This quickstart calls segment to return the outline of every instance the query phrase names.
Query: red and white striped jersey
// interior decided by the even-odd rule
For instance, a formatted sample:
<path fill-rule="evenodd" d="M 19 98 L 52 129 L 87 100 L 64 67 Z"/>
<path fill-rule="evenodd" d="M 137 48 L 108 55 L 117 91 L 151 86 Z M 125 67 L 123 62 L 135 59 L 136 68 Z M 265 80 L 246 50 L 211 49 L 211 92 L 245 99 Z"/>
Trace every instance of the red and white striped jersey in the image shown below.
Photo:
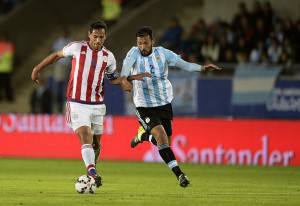
<path fill-rule="evenodd" d="M 86 41 L 79 42 L 72 42 L 63 48 L 63 53 L 65 57 L 69 56 L 73 56 L 72 63 L 72 68 L 66 94 L 67 100 L 81 103 L 90 104 L 99 104 L 103 103 L 104 97 L 104 73 L 111 80 L 117 78 L 116 61 L 114 55 L 108 50 L 104 47 L 98 51 L 92 50 Z"/>

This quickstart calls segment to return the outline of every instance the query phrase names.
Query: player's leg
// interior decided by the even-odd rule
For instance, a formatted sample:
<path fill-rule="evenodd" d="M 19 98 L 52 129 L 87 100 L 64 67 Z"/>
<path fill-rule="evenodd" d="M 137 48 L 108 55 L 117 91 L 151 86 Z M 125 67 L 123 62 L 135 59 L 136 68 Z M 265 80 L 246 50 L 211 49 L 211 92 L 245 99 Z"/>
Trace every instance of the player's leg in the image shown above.
<path fill-rule="evenodd" d="M 66 115 L 67 121 L 68 123 L 72 128 L 78 137 L 79 137 L 81 145 L 81 150 L 82 158 L 87 170 L 88 175 L 92 176 L 95 180 L 97 186 L 98 188 L 101 184 L 101 178 L 97 173 L 95 166 L 95 156 L 92 144 L 93 140 L 93 136 L 92 134 L 90 117 L 91 115 L 91 111 L 88 105 L 81 104 L 72 102 L 68 102 L 67 104 Z"/>
<path fill-rule="evenodd" d="M 95 155 L 95 163 L 96 165 L 99 158 L 101 150 L 101 134 L 97 135 L 94 134 L 93 137 L 93 147 Z"/>
<path fill-rule="evenodd" d="M 161 157 L 176 176 L 179 181 L 180 186 L 185 187 L 190 183 L 187 177 L 182 171 L 179 166 L 174 154 L 169 144 L 168 138 L 171 135 L 167 135 L 165 130 L 163 126 L 162 125 L 158 125 L 153 128 L 152 127 L 151 134 L 156 138 L 157 142 L 159 153 Z"/>
<path fill-rule="evenodd" d="M 100 104 L 102 105 L 93 105 L 92 108 L 91 122 L 93 135 L 93 148 L 95 156 L 95 157 L 94 161 L 96 165 L 99 158 L 101 150 L 101 137 L 103 133 L 103 126 L 104 116 L 106 112 L 106 108 L 104 104 Z M 99 167 L 98 168 L 99 170 Z"/>
<path fill-rule="evenodd" d="M 182 172 L 178 164 L 174 154 L 170 146 L 171 145 L 172 127 L 173 113 L 171 104 L 167 104 L 167 105 L 159 107 L 158 111 L 155 114 L 159 116 L 163 130 L 159 127 L 161 136 L 159 137 L 161 138 L 165 141 L 159 143 L 158 146 L 159 152 L 164 161 L 165 161 L 172 170 L 177 177 L 179 181 L 180 186 L 184 187 L 188 186 L 189 182 L 186 175 Z M 156 137 L 155 133 L 154 136 Z M 158 138 L 157 141 L 159 141 Z M 165 143 L 168 142 L 168 144 Z"/>
<path fill-rule="evenodd" d="M 161 157 L 174 173 L 179 180 L 181 175 L 184 175 L 177 163 L 175 156 L 172 150 L 169 145 L 168 136 L 171 136 L 172 132 L 172 122 L 173 116 L 171 104 L 166 105 L 154 108 L 137 108 L 137 115 L 141 124 L 142 124 L 146 131 L 150 133 L 156 140 L 159 153 Z M 190 183 L 183 184 L 180 182 L 181 186 L 185 187 Z"/>
<path fill-rule="evenodd" d="M 170 146 L 171 144 L 172 128 L 172 119 L 163 119 L 161 120 L 162 124 L 162 125 L 167 135 L 168 139 L 168 142 Z"/>
<path fill-rule="evenodd" d="M 170 115 L 169 118 L 171 119 L 162 119 L 162 123 L 163 127 L 165 130 L 168 137 L 169 147 L 171 144 L 172 128 L 172 123 L 173 115 Z M 179 181 L 179 183 L 182 187 L 186 187 L 190 183 L 187 177 L 184 173 L 183 173 L 178 176 L 177 177 Z"/>
<path fill-rule="evenodd" d="M 82 147 L 81 148 L 82 158 L 88 170 L 93 169 L 95 169 L 95 160 L 94 162 L 95 156 L 92 145 L 93 139 L 91 129 L 89 126 L 81 126 L 75 130 L 76 135 L 79 137 Z"/>
<path fill-rule="evenodd" d="M 101 186 L 102 185 L 101 181 L 101 177 L 97 174 L 95 163 L 95 155 L 92 144 L 93 142 L 93 137 L 91 129 L 89 126 L 81 126 L 75 130 L 75 132 L 79 138 L 82 146 L 81 145 L 81 150 L 82 158 L 86 166 L 88 175 L 92 176 L 95 180 L 97 187 Z"/>
<path fill-rule="evenodd" d="M 137 107 L 136 114 L 138 118 L 139 122 L 141 126 L 138 128 L 138 132 L 135 136 L 131 141 L 131 147 L 133 148 L 137 146 L 138 144 L 143 142 L 144 141 L 150 142 L 154 145 L 156 146 L 157 144 L 156 140 L 150 132 L 149 126 L 147 125 L 150 121 L 150 118 L 148 117 L 152 116 L 152 110 L 154 109 L 148 108 Z"/>
<path fill-rule="evenodd" d="M 144 108 L 137 108 L 136 114 L 139 120 L 140 125 L 142 125 L 138 128 L 138 132 L 137 134 L 131 141 L 131 146 L 132 148 L 136 147 L 139 143 L 141 143 L 145 141 L 151 142 L 153 145 L 157 146 L 157 142 L 156 140 L 150 132 L 150 131 L 145 124 L 149 124 L 147 122 L 149 119 L 150 121 L 149 116 L 152 116 L 152 112 L 156 111 L 156 117 L 158 114 L 158 118 L 162 120 L 161 122 L 163 126 L 167 132 L 168 128 L 172 128 L 172 124 L 171 126 L 172 121 L 168 121 L 173 119 L 173 115 L 172 108 L 171 104 L 161 106 L 152 108 L 147 108 L 147 110 Z M 170 141 L 171 140 L 169 136 L 169 143 Z M 172 135 L 167 135 L 170 136 Z"/>
<path fill-rule="evenodd" d="M 132 148 L 136 147 L 139 143 L 141 143 L 145 141 L 150 142 L 154 145 L 157 146 L 157 142 L 155 138 L 154 139 L 153 135 L 146 131 L 145 130 L 142 125 L 138 128 L 138 132 L 135 136 L 131 141 L 131 146 Z"/>

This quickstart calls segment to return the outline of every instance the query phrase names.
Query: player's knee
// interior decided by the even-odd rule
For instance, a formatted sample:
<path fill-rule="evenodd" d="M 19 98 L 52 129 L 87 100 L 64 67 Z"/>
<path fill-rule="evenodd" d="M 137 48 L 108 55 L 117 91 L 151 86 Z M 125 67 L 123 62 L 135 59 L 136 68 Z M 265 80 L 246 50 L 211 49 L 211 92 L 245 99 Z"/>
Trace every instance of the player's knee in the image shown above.
<path fill-rule="evenodd" d="M 78 137 L 80 137 L 80 139 L 81 139 L 83 143 L 89 143 L 91 141 L 92 137 L 91 131 L 88 130 L 90 129 L 84 128 L 80 128 L 75 131 Z"/>
<path fill-rule="evenodd" d="M 85 137 L 89 136 L 89 132 L 85 130 L 76 130 L 76 134 L 80 137 Z"/>
<path fill-rule="evenodd" d="M 168 144 L 168 137 L 164 131 L 159 131 L 155 136 L 156 139 L 159 144 Z"/>

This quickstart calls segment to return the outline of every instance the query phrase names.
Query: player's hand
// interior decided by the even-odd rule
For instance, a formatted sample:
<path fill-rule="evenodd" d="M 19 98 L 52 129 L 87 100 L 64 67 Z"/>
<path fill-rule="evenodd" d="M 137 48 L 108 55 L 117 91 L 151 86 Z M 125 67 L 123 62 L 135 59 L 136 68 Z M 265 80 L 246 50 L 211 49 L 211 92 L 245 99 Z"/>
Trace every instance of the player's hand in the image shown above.
<path fill-rule="evenodd" d="M 35 83 L 39 85 L 40 72 L 39 71 L 37 67 L 34 67 L 33 72 L 32 70 L 31 78 Z"/>
<path fill-rule="evenodd" d="M 211 70 L 221 70 L 223 69 L 213 64 L 207 64 L 202 67 L 204 67 L 204 71 Z"/>
<path fill-rule="evenodd" d="M 151 78 L 152 76 L 150 73 L 146 72 L 144 73 L 140 73 L 135 75 L 131 75 L 129 78 L 129 80 L 136 80 L 140 81 L 143 80 L 144 76 L 145 77 Z"/>
<path fill-rule="evenodd" d="M 126 77 L 122 79 L 121 82 L 121 86 L 124 91 L 131 92 L 132 90 L 132 84 L 128 81 Z"/>

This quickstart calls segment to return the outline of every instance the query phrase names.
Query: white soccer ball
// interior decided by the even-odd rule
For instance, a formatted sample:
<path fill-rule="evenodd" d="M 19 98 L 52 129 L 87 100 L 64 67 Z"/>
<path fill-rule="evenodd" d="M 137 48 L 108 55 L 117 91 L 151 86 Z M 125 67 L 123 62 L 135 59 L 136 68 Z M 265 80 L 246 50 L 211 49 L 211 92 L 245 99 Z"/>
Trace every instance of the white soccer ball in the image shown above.
<path fill-rule="evenodd" d="M 77 178 L 75 185 L 75 188 L 78 193 L 84 194 L 89 193 L 94 194 L 96 190 L 96 186 L 94 178 L 90 176 L 86 175 L 83 175 Z"/>

